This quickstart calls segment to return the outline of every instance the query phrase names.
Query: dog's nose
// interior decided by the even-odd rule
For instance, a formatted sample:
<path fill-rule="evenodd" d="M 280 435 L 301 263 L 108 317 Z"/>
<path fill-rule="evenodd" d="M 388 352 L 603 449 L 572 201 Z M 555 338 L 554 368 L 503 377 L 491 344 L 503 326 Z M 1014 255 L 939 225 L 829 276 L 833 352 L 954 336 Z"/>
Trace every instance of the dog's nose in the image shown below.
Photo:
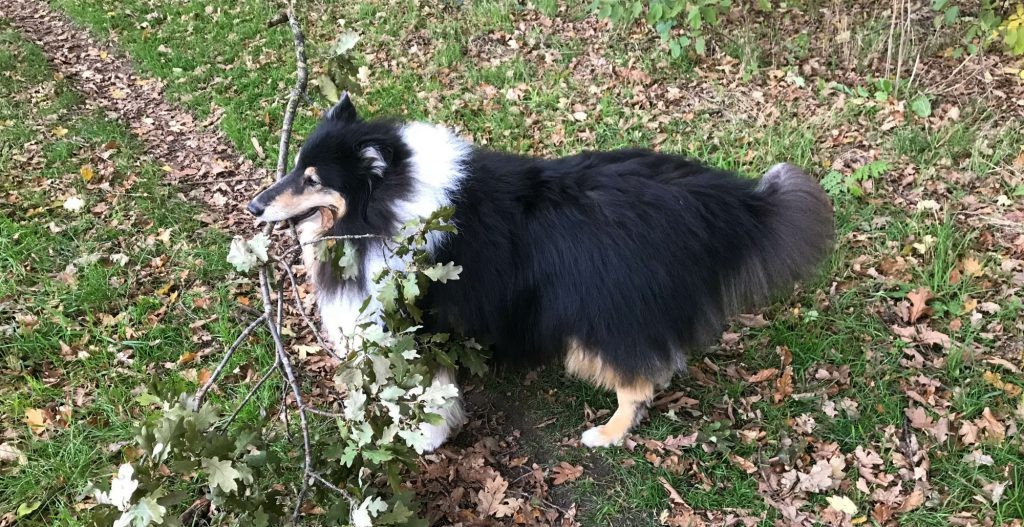
<path fill-rule="evenodd" d="M 266 208 L 255 201 L 251 201 L 248 205 L 246 210 L 253 215 L 257 217 L 261 216 Z"/>

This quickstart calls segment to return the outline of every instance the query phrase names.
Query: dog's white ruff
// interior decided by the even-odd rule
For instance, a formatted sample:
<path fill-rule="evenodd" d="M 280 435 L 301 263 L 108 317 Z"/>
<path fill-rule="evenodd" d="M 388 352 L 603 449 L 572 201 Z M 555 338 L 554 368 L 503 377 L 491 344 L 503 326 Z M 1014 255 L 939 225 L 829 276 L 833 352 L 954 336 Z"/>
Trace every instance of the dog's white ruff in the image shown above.
<path fill-rule="evenodd" d="M 412 153 L 408 161 L 413 184 L 412 193 L 405 199 L 393 204 L 398 227 L 410 220 L 431 215 L 436 210 L 451 205 L 451 197 L 465 178 L 465 165 L 472 146 L 446 128 L 426 123 L 406 124 L 400 131 L 401 138 Z M 367 321 L 378 323 L 379 303 L 372 299 L 364 318 L 360 318 L 359 310 L 368 295 L 376 296 L 376 289 L 371 278 L 388 266 L 396 268 L 404 267 L 405 263 L 388 250 L 382 242 L 374 242 L 365 255 L 361 288 L 346 287 L 336 290 L 327 290 L 317 287 L 317 300 L 322 324 L 334 346 L 345 347 L 348 339 L 356 335 L 357 325 Z M 466 420 L 460 396 L 444 408 L 430 409 L 442 416 L 446 422 L 440 425 L 422 424 L 421 429 L 426 437 L 427 451 L 433 451 L 446 441 Z M 298 225 L 300 241 L 308 242 L 322 235 L 319 231 L 320 215 L 315 214 Z M 310 276 L 315 280 L 316 273 L 311 271 L 317 266 L 314 244 L 303 246 L 303 259 Z M 451 384 L 457 387 L 453 373 L 443 367 L 435 373 L 433 384 Z M 445 233 L 429 233 L 427 240 L 427 251 L 432 254 L 443 244 Z M 376 170 L 387 171 L 379 152 L 371 148 L 364 151 Z"/>

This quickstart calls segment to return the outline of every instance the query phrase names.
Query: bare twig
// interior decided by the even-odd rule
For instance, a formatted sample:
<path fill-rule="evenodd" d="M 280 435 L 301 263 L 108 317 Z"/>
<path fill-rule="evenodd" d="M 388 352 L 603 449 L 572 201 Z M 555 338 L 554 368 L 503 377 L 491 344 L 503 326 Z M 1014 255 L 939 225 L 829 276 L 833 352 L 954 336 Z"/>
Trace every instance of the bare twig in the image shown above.
<path fill-rule="evenodd" d="M 275 372 L 280 373 L 284 381 L 280 411 L 290 438 L 288 394 L 294 398 L 303 450 L 302 485 L 297 494 L 292 516 L 292 523 L 298 523 L 302 504 L 313 485 L 321 485 L 338 493 L 354 505 L 356 500 L 349 493 L 331 483 L 315 471 L 308 419 L 308 413 L 330 417 L 340 417 L 340 414 L 317 409 L 307 405 L 302 394 L 302 388 L 281 335 L 286 277 L 292 288 L 295 306 L 323 349 L 333 351 L 321 338 L 317 326 L 306 314 L 299 296 L 296 278 L 290 267 L 288 257 L 301 249 L 303 244 L 297 244 L 283 252 L 280 260 L 270 259 L 259 268 L 259 282 L 263 309 L 258 318 L 248 326 L 228 350 L 209 380 L 194 396 L 199 403 L 220 377 L 232 355 L 246 338 L 261 324 L 265 325 L 273 341 L 275 361 L 222 425 L 227 428 Z M 285 9 L 268 22 L 268 28 L 287 22 L 291 30 L 295 46 L 296 68 L 296 82 L 289 95 L 281 128 L 276 175 L 279 180 L 287 173 L 290 138 L 299 103 L 309 98 L 306 94 L 308 75 L 304 36 L 296 14 L 294 0 L 288 0 Z M 280 263 L 285 272 L 279 276 L 276 286 L 272 284 L 274 266 Z M 262 232 L 269 236 L 275 230 L 275 223 L 268 223 Z M 238 181 L 242 179 L 206 181 L 205 183 Z M 299 240 L 293 225 L 290 229 L 294 240 Z M 362 236 L 337 238 L 365 238 L 377 236 Z"/>
<path fill-rule="evenodd" d="M 294 274 L 288 262 L 281 262 L 281 266 L 285 271 L 289 279 L 291 285 L 296 308 L 312 333 L 316 339 L 320 347 L 338 358 L 333 349 L 326 344 L 321 337 L 318 329 L 306 313 L 299 294 L 297 282 Z"/>
<path fill-rule="evenodd" d="M 230 347 L 208 380 L 197 392 L 194 397 L 195 405 L 200 406 L 206 394 L 213 386 L 221 374 L 227 363 L 240 345 L 257 327 L 265 321 L 265 315 L 259 317 L 247 326 Z"/>
<path fill-rule="evenodd" d="M 275 360 L 271 367 L 267 369 L 267 370 L 257 383 L 253 386 L 222 426 L 223 428 L 227 428 L 235 419 L 243 408 L 247 405 L 250 400 L 259 390 L 279 367 L 280 362 L 280 358 L 275 355 Z"/>
<path fill-rule="evenodd" d="M 343 413 L 331 412 L 317 409 L 313 407 L 305 406 L 305 411 L 315 414 L 325 416 L 327 417 L 340 418 L 344 417 Z"/>
<path fill-rule="evenodd" d="M 246 182 L 251 181 L 262 180 L 265 176 L 259 176 L 255 177 L 235 178 L 230 178 L 207 180 L 200 180 L 182 181 L 178 184 L 191 185 L 207 185 L 223 183 Z"/>
<path fill-rule="evenodd" d="M 281 253 L 281 257 L 286 257 L 297 251 L 301 250 L 305 246 L 311 245 L 328 240 L 347 240 L 366 239 L 377 238 L 384 239 L 386 236 L 374 234 L 361 234 L 357 235 L 345 235 L 323 236 L 315 239 L 302 242 L 288 249 Z"/>

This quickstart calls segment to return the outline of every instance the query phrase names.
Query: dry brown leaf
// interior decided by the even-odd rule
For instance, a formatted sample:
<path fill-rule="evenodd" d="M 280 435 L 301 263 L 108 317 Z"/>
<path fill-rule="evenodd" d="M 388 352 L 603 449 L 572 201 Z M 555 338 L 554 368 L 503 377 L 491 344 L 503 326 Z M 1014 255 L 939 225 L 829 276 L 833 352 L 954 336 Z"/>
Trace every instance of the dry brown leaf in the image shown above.
<path fill-rule="evenodd" d="M 664 447 L 669 450 L 678 453 L 678 448 L 687 448 L 695 446 L 697 443 L 698 432 L 694 432 L 687 436 L 668 436 L 663 442 Z"/>
<path fill-rule="evenodd" d="M 912 407 L 905 409 L 905 415 L 909 420 L 912 427 L 921 430 L 930 430 L 934 425 L 933 420 L 922 407 Z"/>
<path fill-rule="evenodd" d="M 757 383 L 765 381 L 773 377 L 778 374 L 779 370 L 775 368 L 768 368 L 763 370 L 762 370 L 748 378 L 747 382 L 752 383 Z"/>
<path fill-rule="evenodd" d="M 29 427 L 34 436 L 40 437 L 44 437 L 47 427 L 52 421 L 45 410 L 30 408 L 25 410 L 25 422 Z"/>
<path fill-rule="evenodd" d="M 961 439 L 961 442 L 966 445 L 973 445 L 978 443 L 979 427 L 973 423 L 965 420 L 962 423 L 958 433 Z"/>
<path fill-rule="evenodd" d="M 925 499 L 923 491 L 919 489 L 915 489 L 903 502 L 899 508 L 899 512 L 908 512 L 914 510 L 924 503 Z"/>
<path fill-rule="evenodd" d="M 876 503 L 873 508 L 871 513 L 871 517 L 876 523 L 884 525 L 891 518 L 894 512 L 891 506 L 883 503 Z"/>
<path fill-rule="evenodd" d="M 964 275 L 971 277 L 979 276 L 983 270 L 983 266 L 980 261 L 972 257 L 967 257 L 963 262 Z"/>
<path fill-rule="evenodd" d="M 978 425 L 987 431 L 986 437 L 997 443 L 1001 443 L 1005 438 L 1006 429 L 1005 425 L 996 418 L 992 413 L 989 407 L 985 407 L 983 411 L 981 421 Z"/>
<path fill-rule="evenodd" d="M 1000 366 L 1008 370 L 1013 373 L 1017 374 L 1021 374 L 1021 369 L 1016 365 L 1012 363 L 1005 359 L 997 357 L 986 358 L 984 362 L 991 364 Z"/>
<path fill-rule="evenodd" d="M 670 502 L 676 505 L 686 505 L 686 503 L 675 488 L 663 477 L 663 476 L 659 477 L 659 481 L 663 487 L 668 492 L 669 496 Z"/>
<path fill-rule="evenodd" d="M 786 366 L 781 376 L 776 382 L 776 389 L 773 395 L 773 401 L 777 404 L 781 403 L 793 393 L 793 370 L 792 366 Z"/>
<path fill-rule="evenodd" d="M 921 287 L 907 294 L 907 298 L 911 303 L 908 321 L 910 323 L 915 323 L 921 317 L 931 313 L 931 308 L 927 306 L 927 302 L 933 298 L 932 292 L 927 287 Z"/>
<path fill-rule="evenodd" d="M 754 463 L 738 455 L 734 454 L 729 454 L 729 460 L 735 465 L 749 475 L 757 472 L 757 468 Z"/>
<path fill-rule="evenodd" d="M 553 485 L 560 485 L 568 481 L 574 481 L 582 475 L 584 471 L 582 466 L 574 466 L 563 461 L 553 468 Z"/>
<path fill-rule="evenodd" d="M 983 380 L 995 388 L 1004 391 L 1009 397 L 1017 397 L 1021 395 L 1022 391 L 1021 387 L 1015 384 L 1006 382 L 1002 379 L 1002 375 L 996 372 L 988 371 L 983 373 Z"/>
<path fill-rule="evenodd" d="M 802 492 L 819 492 L 833 488 L 833 466 L 826 460 L 818 460 L 808 473 L 797 473 L 798 483 L 796 489 Z"/>
<path fill-rule="evenodd" d="M 497 514 L 502 508 L 502 502 L 505 498 L 505 493 L 508 487 L 508 482 L 499 475 L 496 475 L 485 483 L 484 488 L 477 495 L 477 506 L 476 510 L 483 516 L 489 516 Z"/>
<path fill-rule="evenodd" d="M 13 444 L 4 442 L 6 443 L 0 443 L 0 463 L 16 463 L 19 465 L 23 465 L 27 463 L 27 458 L 24 453 Z"/>
<path fill-rule="evenodd" d="M 1007 483 L 1005 482 L 993 482 L 983 486 L 982 491 L 985 498 L 993 504 L 997 504 L 1001 501 L 1004 494 Z"/>

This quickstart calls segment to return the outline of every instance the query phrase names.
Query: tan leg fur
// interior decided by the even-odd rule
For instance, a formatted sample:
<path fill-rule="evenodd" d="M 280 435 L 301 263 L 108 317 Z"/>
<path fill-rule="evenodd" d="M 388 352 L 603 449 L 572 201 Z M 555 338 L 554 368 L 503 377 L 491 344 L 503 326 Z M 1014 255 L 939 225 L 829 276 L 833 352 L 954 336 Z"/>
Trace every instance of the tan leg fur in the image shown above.
<path fill-rule="evenodd" d="M 603 362 L 596 353 L 588 350 L 577 341 L 569 342 L 565 363 L 566 369 L 569 374 L 591 382 L 598 386 L 616 391 L 618 407 L 610 419 L 605 425 L 592 428 L 586 431 L 580 441 L 588 447 L 601 447 L 619 444 L 643 415 L 643 411 L 653 398 L 655 387 L 651 381 L 642 378 L 629 383 L 611 367 Z"/>

